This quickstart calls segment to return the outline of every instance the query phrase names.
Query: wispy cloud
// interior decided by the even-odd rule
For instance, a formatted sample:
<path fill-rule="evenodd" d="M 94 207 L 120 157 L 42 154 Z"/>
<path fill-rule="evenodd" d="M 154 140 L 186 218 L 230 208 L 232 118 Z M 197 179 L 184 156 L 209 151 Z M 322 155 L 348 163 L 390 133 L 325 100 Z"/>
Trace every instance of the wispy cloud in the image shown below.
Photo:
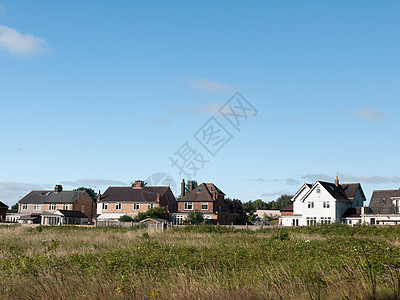
<path fill-rule="evenodd" d="M 262 178 L 256 178 L 254 179 L 249 179 L 249 181 L 260 182 L 265 182 L 266 180 Z"/>
<path fill-rule="evenodd" d="M 267 192 L 262 194 L 261 197 L 268 197 L 279 196 L 285 194 L 292 194 L 287 190 L 279 190 L 277 191 Z"/>
<path fill-rule="evenodd" d="M 19 201 L 20 197 L 22 197 L 32 190 L 39 189 L 43 189 L 42 185 L 35 183 L 26 183 L 11 181 L 4 180 L 0 179 L 0 201 L 4 202 L 9 205 L 12 205 Z"/>
<path fill-rule="evenodd" d="M 101 186 L 116 185 L 128 185 L 126 184 L 128 183 L 117 180 L 101 179 L 89 178 L 85 178 L 83 179 L 79 179 L 75 181 L 62 181 L 61 184 L 64 185 L 75 187 L 85 186 L 86 187 L 92 187 L 97 186 L 97 187 Z"/>
<path fill-rule="evenodd" d="M 216 103 L 212 103 L 202 106 L 186 106 L 180 105 L 175 107 L 174 110 L 176 112 L 181 112 L 192 113 L 200 115 L 217 115 L 219 114 L 219 110 L 222 106 L 223 104 Z"/>
<path fill-rule="evenodd" d="M 8 52 L 13 55 L 22 56 L 31 56 L 46 52 L 45 45 L 46 47 L 46 42 L 44 39 L 38 38 L 30 34 L 22 34 L 15 30 L 9 27 L 0 24 L 0 49 L 4 50 Z"/>
<path fill-rule="evenodd" d="M 365 175 L 357 175 L 346 173 L 339 173 L 339 180 L 344 183 L 347 182 L 356 182 L 376 184 L 400 184 L 400 176 L 387 176 Z M 312 181 L 312 182 L 320 180 L 323 181 L 333 182 L 335 177 L 330 175 L 324 174 L 308 174 L 303 176 L 306 178 Z"/>
<path fill-rule="evenodd" d="M 227 95 L 231 94 L 233 91 L 232 87 L 229 85 L 221 82 L 208 80 L 206 79 L 188 79 L 188 83 L 190 88 L 197 90 L 207 91 L 208 92 Z"/>
<path fill-rule="evenodd" d="M 384 114 L 377 110 L 373 108 L 369 107 L 358 107 L 354 113 L 353 111 L 353 115 L 363 120 L 364 121 L 379 122 L 383 122 L 386 120 L 386 116 Z"/>
<path fill-rule="evenodd" d="M 297 180 L 292 178 L 286 178 L 285 181 L 285 185 L 298 185 L 301 183 Z"/>

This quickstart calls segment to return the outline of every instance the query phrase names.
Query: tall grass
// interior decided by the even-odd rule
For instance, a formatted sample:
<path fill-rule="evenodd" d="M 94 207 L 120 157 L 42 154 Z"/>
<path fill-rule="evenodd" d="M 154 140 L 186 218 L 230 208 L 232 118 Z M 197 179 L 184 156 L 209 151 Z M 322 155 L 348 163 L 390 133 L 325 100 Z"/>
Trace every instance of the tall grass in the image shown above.
<path fill-rule="evenodd" d="M 145 229 L 107 229 L 64 227 L 43 227 L 36 229 L 0 226 L 0 299 L 191 299 L 400 299 L 400 246 L 395 242 L 400 235 L 399 227 L 382 228 L 370 227 L 351 228 L 344 226 L 332 225 L 307 228 L 273 229 L 264 229 L 256 232 L 215 226 L 188 227 L 168 230 L 164 232 L 149 232 Z"/>

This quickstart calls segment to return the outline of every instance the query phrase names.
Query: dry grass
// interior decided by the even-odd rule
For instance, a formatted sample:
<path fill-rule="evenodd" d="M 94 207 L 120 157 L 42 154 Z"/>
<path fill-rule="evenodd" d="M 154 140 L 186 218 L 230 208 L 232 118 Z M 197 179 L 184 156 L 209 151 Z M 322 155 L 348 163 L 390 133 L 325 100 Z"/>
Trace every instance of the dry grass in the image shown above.
<path fill-rule="evenodd" d="M 385 237 L 377 235 L 347 236 L 331 234 L 327 235 L 317 231 L 310 233 L 300 229 L 287 231 L 267 230 L 252 233 L 244 231 L 230 232 L 185 232 L 177 230 L 163 232 L 147 232 L 147 230 L 66 228 L 44 228 L 40 231 L 19 226 L 0 226 L 0 299 L 7 299 L 228 299 L 398 299 L 400 295 L 400 249 L 395 237 Z"/>

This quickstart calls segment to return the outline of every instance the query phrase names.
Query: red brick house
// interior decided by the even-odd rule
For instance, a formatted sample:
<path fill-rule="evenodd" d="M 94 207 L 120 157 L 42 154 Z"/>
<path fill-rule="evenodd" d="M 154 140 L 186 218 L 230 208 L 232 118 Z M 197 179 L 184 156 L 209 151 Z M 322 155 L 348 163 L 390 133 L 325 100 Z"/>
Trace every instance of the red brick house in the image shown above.
<path fill-rule="evenodd" d="M 168 213 L 175 211 L 176 203 L 175 197 L 172 192 L 169 186 L 145 186 L 144 182 L 138 179 L 132 186 L 124 187 L 110 187 L 102 194 L 98 198 L 97 207 L 98 221 L 107 221 L 118 220 L 122 215 L 127 215 L 134 217 L 140 212 L 145 212 L 149 209 L 157 207 L 164 207 Z"/>
<path fill-rule="evenodd" d="M 190 181 L 189 193 L 185 194 L 185 181 L 182 179 L 181 188 L 181 198 L 177 200 L 177 212 L 171 215 L 171 221 L 176 224 L 181 224 L 190 212 L 199 211 L 201 212 L 206 220 L 212 220 L 221 224 L 229 224 L 233 220 L 229 216 L 227 205 L 224 200 L 225 195 L 214 183 L 202 183 L 194 189 Z"/>
<path fill-rule="evenodd" d="M 5 204 L 1 202 L 0 203 L 0 221 L 2 222 L 6 220 L 6 215 L 8 208 L 9 207 Z"/>
<path fill-rule="evenodd" d="M 79 211 L 86 215 L 90 224 L 94 220 L 96 204 L 86 191 L 82 190 L 68 191 L 63 190 L 62 185 L 56 185 L 54 190 L 40 190 L 32 191 L 24 197 L 18 202 L 18 213 L 26 215 L 40 215 L 44 214 L 47 216 L 61 210 L 66 211 Z"/>

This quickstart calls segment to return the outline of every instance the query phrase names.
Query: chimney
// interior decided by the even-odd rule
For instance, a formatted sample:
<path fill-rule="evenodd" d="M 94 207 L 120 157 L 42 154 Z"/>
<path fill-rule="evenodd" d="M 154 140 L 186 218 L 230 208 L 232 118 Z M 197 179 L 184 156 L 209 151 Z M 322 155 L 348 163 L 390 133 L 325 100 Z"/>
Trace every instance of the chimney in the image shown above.
<path fill-rule="evenodd" d="M 99 202 L 101 198 L 101 196 L 100 189 L 97 196 L 97 201 Z"/>
<path fill-rule="evenodd" d="M 57 192 L 57 193 L 62 192 L 63 188 L 62 185 L 55 185 L 55 187 L 54 191 Z"/>
<path fill-rule="evenodd" d="M 186 180 L 182 179 L 181 186 L 181 197 L 184 197 L 185 195 L 185 181 Z"/>
<path fill-rule="evenodd" d="M 160 195 L 161 194 L 157 193 L 157 202 L 161 201 L 160 200 Z"/>
<path fill-rule="evenodd" d="M 140 188 L 144 186 L 144 182 L 140 180 L 136 180 L 134 183 L 133 187 L 136 188 Z"/>
<path fill-rule="evenodd" d="M 335 185 L 338 186 L 339 186 L 339 181 L 338 176 L 336 176 L 335 181 Z"/>
<path fill-rule="evenodd" d="M 189 183 L 189 190 L 190 192 L 193 188 L 193 183 L 191 180 Z"/>

